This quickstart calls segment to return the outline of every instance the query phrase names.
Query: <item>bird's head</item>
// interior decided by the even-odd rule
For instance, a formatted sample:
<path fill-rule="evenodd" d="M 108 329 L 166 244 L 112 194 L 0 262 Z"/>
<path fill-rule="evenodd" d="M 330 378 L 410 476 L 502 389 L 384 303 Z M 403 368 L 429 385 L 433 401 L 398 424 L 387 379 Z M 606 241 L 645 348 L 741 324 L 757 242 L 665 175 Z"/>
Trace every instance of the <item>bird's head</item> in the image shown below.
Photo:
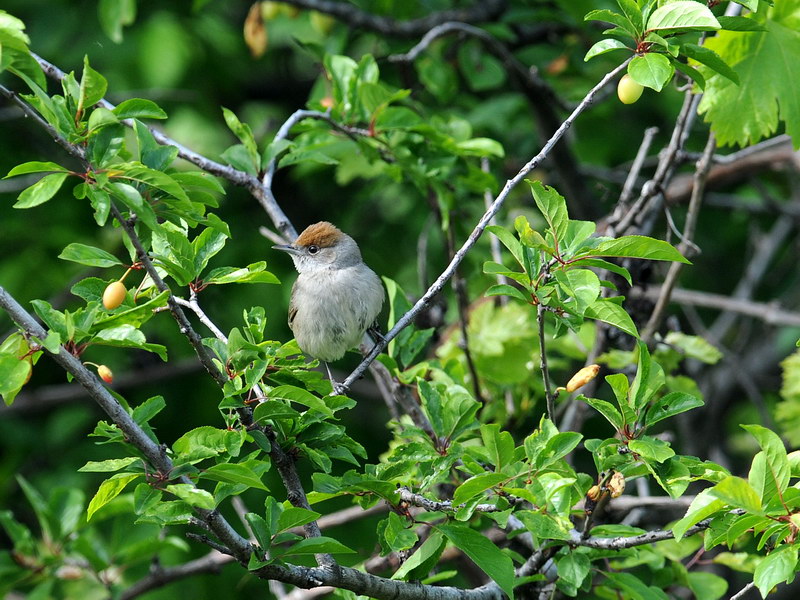
<path fill-rule="evenodd" d="M 307 227 L 291 245 L 276 245 L 272 248 L 286 252 L 290 255 L 298 272 L 303 273 L 325 270 L 340 269 L 356 265 L 362 262 L 360 251 L 355 241 L 329 222 L 319 222 Z"/>

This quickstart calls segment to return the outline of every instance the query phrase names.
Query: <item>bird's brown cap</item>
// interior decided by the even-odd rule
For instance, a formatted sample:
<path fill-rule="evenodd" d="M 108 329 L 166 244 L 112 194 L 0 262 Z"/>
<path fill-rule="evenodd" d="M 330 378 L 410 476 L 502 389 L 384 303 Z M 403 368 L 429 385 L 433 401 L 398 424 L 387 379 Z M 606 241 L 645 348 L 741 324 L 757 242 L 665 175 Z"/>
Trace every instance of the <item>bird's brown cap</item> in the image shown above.
<path fill-rule="evenodd" d="M 329 222 L 323 221 L 310 225 L 298 236 L 293 245 L 296 246 L 308 246 L 315 245 L 322 248 L 330 247 L 336 244 L 344 235 L 340 230 Z"/>

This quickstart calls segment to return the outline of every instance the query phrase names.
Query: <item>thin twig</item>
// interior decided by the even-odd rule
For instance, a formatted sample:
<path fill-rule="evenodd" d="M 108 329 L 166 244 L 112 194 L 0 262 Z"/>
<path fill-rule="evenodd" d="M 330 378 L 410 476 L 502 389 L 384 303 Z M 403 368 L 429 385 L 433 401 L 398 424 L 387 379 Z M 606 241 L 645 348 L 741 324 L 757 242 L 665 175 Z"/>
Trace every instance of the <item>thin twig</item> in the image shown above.
<path fill-rule="evenodd" d="M 202 573 L 219 573 L 223 565 L 235 561 L 232 556 L 213 550 L 206 555 L 202 557 L 177 566 L 165 568 L 157 568 L 122 592 L 119 597 L 120 600 L 131 600 L 152 590 L 160 588 L 179 580 Z"/>
<path fill-rule="evenodd" d="M 548 418 L 553 422 L 555 418 L 555 395 L 551 390 L 550 375 L 547 361 L 545 339 L 544 315 L 545 311 L 543 306 L 540 302 L 537 306 L 537 314 L 538 332 L 540 351 L 540 367 L 542 372 L 547 411 Z"/>
<path fill-rule="evenodd" d="M 683 233 L 683 239 L 678 248 L 684 255 L 691 246 L 705 189 L 705 184 L 711 165 L 711 158 L 716 145 L 716 140 L 714 134 L 710 133 L 703 153 L 697 164 L 694 180 L 694 184 Z M 671 294 L 684 263 L 673 262 L 670 267 L 661 290 L 661 294 L 640 337 L 645 343 L 649 343 L 660 325 L 669 303 Z"/>
<path fill-rule="evenodd" d="M 741 600 L 749 591 L 755 587 L 754 581 L 751 581 L 735 594 L 731 596 L 729 600 Z"/>
<path fill-rule="evenodd" d="M 389 17 L 373 14 L 363 10 L 357 6 L 347 2 L 327 0 L 281 0 L 284 2 L 301 8 L 318 11 L 332 16 L 346 23 L 352 27 L 369 29 L 385 35 L 404 37 L 418 37 L 440 24 L 449 21 L 473 22 L 478 23 L 494 20 L 504 12 L 508 4 L 508 0 L 476 0 L 472 6 L 462 8 L 433 12 L 423 17 L 411 20 L 401 21 Z"/>
<path fill-rule="evenodd" d="M 393 328 L 376 344 L 372 350 L 343 382 L 342 386 L 347 389 L 365 372 L 368 366 L 403 329 L 412 323 L 414 319 L 444 287 L 471 248 L 475 245 L 492 218 L 499 212 L 509 194 L 531 171 L 537 167 L 571 126 L 577 117 L 587 109 L 598 92 L 618 75 L 627 65 L 629 61 L 625 61 L 606 75 L 589 92 L 543 147 L 541 151 L 522 167 L 514 177 L 508 180 L 490 207 L 483 215 L 474 229 L 446 268 L 411 309 L 398 319 Z"/>
<path fill-rule="evenodd" d="M 641 171 L 643 164 L 653 140 L 658 131 L 658 127 L 650 127 L 645 130 L 642 141 L 630 169 L 622 189 L 618 203 L 618 206 L 626 206 L 632 195 L 637 180 Z"/>

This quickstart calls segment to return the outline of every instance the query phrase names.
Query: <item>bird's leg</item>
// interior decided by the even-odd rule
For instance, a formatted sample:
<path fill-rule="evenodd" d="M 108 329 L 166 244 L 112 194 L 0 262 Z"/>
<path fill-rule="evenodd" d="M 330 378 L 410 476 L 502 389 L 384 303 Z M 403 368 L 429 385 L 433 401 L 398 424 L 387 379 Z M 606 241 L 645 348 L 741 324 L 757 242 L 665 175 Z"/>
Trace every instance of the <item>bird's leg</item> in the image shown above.
<path fill-rule="evenodd" d="M 333 376 L 329 366 L 327 362 L 323 361 L 323 364 L 325 364 L 326 370 L 333 389 L 334 394 L 339 395 L 345 395 L 346 390 L 343 386 L 336 382 Z"/>
<path fill-rule="evenodd" d="M 379 323 L 376 321 L 366 329 L 367 333 L 371 335 L 376 344 L 380 341 L 381 342 L 385 342 L 385 339 L 380 327 Z"/>

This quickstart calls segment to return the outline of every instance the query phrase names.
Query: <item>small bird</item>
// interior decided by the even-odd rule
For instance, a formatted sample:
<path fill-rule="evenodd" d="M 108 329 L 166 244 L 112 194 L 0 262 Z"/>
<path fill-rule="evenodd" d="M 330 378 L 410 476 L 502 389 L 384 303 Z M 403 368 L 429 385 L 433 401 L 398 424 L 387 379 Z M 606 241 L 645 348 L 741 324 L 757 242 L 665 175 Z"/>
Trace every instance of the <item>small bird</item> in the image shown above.
<path fill-rule="evenodd" d="M 373 326 L 384 302 L 384 290 L 379 278 L 363 261 L 357 242 L 329 222 L 319 222 L 306 228 L 291 245 L 274 245 L 273 248 L 289 253 L 299 274 L 293 286 L 289 308 L 288 323 L 301 350 L 306 354 L 325 362 L 332 384 L 337 388 L 327 363 L 340 359 L 348 349 L 358 346 L 362 342 L 365 332 Z"/>

